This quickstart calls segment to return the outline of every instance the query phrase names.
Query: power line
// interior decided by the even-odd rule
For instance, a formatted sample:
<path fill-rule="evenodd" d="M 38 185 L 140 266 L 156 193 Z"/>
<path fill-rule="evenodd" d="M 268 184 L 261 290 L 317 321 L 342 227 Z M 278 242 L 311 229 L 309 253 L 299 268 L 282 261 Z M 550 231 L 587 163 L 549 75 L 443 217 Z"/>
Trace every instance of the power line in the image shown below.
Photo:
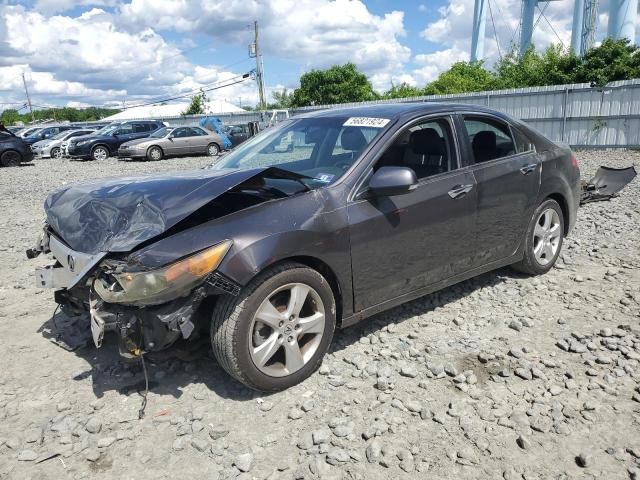
<path fill-rule="evenodd" d="M 565 45 L 564 43 L 558 34 L 549 20 L 544 13 L 545 12 L 541 12 L 541 15 L 547 23 L 560 42 L 563 49 L 565 49 Z"/>
<path fill-rule="evenodd" d="M 491 0 L 488 0 L 489 11 L 494 32 L 494 35 L 500 59 L 502 59 L 502 56 L 501 49 L 496 28 L 491 5 Z"/>
<path fill-rule="evenodd" d="M 222 85 L 217 85 L 212 87 L 206 88 L 200 88 L 196 90 L 186 93 L 149 102 L 128 106 L 125 109 L 129 109 L 138 107 L 154 105 L 174 100 L 191 96 L 195 93 L 200 92 L 206 92 L 215 90 L 223 88 L 237 84 L 245 81 L 251 76 L 249 72 L 226 80 L 223 82 L 228 82 L 233 79 L 238 78 L 238 80 Z"/>
<path fill-rule="evenodd" d="M 508 29 L 510 34 L 514 35 L 515 33 L 514 28 L 513 30 L 511 26 L 507 20 L 507 18 L 503 13 L 502 11 L 498 0 L 495 1 L 495 6 L 497 10 L 498 15 L 502 18 L 504 23 Z"/>

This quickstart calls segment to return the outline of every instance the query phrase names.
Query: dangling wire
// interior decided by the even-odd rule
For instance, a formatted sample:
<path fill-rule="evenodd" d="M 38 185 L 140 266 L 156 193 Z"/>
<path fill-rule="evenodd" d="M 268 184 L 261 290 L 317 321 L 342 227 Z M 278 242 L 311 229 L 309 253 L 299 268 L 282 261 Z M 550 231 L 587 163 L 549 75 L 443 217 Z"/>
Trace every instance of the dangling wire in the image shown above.
<path fill-rule="evenodd" d="M 144 357 L 144 353 L 140 350 L 140 358 L 145 380 L 145 388 L 144 393 L 138 393 L 143 397 L 142 401 L 141 406 L 138 413 L 138 418 L 141 419 L 144 417 L 147 404 L 147 397 L 149 390 L 149 385 L 148 376 L 145 363 Z"/>

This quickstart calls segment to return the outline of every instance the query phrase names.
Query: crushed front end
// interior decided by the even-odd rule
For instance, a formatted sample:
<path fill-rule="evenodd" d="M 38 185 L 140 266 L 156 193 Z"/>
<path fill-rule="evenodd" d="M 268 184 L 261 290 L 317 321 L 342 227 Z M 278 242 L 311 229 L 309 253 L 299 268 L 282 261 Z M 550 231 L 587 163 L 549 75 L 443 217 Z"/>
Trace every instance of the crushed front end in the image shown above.
<path fill-rule="evenodd" d="M 228 251 L 232 242 L 227 240 L 173 262 L 161 268 L 147 269 L 140 265 L 132 266 L 126 260 L 126 255 L 101 252 L 89 254 L 73 250 L 46 224 L 34 248 L 27 251 L 27 257 L 32 258 L 40 254 L 50 254 L 54 260 L 53 265 L 36 269 L 36 282 L 38 287 L 56 289 L 55 300 L 64 312 L 73 315 L 85 315 L 96 347 L 100 347 L 106 331 L 114 331 L 119 339 L 119 349 L 122 356 L 129 357 L 138 356 L 141 352 L 162 351 L 180 338 L 189 339 L 195 337 L 202 315 L 200 308 L 207 298 L 220 295 L 238 295 L 240 287 L 215 270 Z"/>

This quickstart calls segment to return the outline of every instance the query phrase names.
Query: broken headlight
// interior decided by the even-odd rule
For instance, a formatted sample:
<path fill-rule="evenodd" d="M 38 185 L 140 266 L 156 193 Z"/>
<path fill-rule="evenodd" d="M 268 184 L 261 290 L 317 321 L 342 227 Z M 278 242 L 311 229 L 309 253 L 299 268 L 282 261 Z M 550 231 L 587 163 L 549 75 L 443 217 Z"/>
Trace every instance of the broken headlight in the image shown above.
<path fill-rule="evenodd" d="M 216 269 L 230 248 L 232 242 L 228 240 L 164 267 L 150 271 L 114 273 L 105 277 L 98 278 L 94 283 L 94 290 L 106 303 L 119 303 L 145 305 L 151 305 L 163 303 L 184 295 L 204 280 L 206 276 Z"/>

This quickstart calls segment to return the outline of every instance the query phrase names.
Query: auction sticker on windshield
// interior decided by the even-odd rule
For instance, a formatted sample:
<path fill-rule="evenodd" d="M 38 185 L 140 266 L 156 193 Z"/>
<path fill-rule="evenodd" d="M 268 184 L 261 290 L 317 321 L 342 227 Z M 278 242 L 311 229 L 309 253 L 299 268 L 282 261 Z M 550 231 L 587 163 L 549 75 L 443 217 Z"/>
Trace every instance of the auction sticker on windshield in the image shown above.
<path fill-rule="evenodd" d="M 342 125 L 344 126 L 365 127 L 382 128 L 388 124 L 390 120 L 389 119 L 369 117 L 351 117 Z"/>

